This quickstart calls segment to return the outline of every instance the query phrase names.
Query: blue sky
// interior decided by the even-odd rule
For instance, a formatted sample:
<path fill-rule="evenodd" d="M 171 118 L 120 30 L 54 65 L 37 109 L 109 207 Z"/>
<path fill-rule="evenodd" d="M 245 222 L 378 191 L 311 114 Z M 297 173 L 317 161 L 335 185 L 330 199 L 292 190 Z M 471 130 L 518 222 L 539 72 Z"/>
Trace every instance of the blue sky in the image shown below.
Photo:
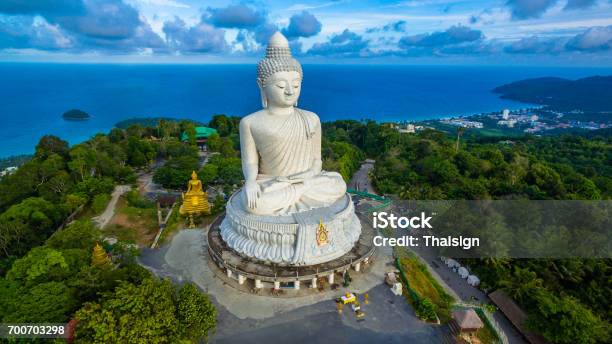
<path fill-rule="evenodd" d="M 274 31 L 280 30 L 289 38 L 295 55 L 303 62 L 320 63 L 375 63 L 484 64 L 612 66 L 612 0 L 515 0 L 485 1 L 475 0 L 353 1 L 349 0 L 260 1 L 128 0 L 1 0 L 0 5 L 0 60 L 9 61 L 204 63 L 255 62 L 262 54 L 262 45 Z"/>

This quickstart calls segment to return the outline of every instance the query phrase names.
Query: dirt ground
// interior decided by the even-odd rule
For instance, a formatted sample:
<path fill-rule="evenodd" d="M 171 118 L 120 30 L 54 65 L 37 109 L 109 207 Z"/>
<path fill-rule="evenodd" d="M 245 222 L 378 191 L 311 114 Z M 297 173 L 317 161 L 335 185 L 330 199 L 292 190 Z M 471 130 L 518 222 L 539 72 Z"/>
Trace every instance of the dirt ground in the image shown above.
<path fill-rule="evenodd" d="M 141 247 L 147 247 L 151 245 L 156 235 L 158 230 L 156 218 L 156 209 L 141 209 L 128 206 L 125 199 L 121 197 L 118 202 L 115 214 L 111 220 L 105 231 L 110 234 L 114 234 L 117 238 L 130 241 L 133 241 Z"/>

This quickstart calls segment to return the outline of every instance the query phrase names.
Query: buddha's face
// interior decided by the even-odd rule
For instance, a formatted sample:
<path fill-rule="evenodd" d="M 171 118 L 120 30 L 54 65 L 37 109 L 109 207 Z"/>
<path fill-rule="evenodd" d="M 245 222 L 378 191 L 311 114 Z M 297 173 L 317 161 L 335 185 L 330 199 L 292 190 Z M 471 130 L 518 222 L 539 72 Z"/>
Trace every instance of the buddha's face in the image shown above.
<path fill-rule="evenodd" d="M 280 107 L 284 108 L 294 106 L 299 98 L 301 87 L 301 78 L 299 73 L 294 71 L 287 72 L 283 71 L 284 72 L 277 72 L 268 78 L 262 88 L 262 91 L 267 100 L 268 106 Z"/>

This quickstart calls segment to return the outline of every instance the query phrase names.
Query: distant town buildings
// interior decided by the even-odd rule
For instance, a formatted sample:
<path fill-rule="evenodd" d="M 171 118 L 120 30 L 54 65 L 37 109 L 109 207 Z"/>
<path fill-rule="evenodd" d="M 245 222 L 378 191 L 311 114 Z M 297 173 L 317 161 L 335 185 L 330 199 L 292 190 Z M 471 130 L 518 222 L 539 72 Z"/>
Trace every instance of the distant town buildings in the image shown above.
<path fill-rule="evenodd" d="M 518 121 L 513 119 L 510 119 L 506 120 L 501 120 L 496 123 L 500 126 L 506 126 L 509 128 L 513 128 L 517 122 Z"/>
<path fill-rule="evenodd" d="M 408 124 L 404 127 L 400 126 L 398 127 L 398 131 L 401 133 L 415 133 L 416 131 L 415 125 L 411 124 Z"/>
<path fill-rule="evenodd" d="M 402 124 L 393 124 L 393 128 L 394 128 L 400 133 L 407 133 L 412 134 L 418 132 L 431 127 L 427 127 L 420 125 L 415 125 L 411 123 L 404 123 Z"/>
<path fill-rule="evenodd" d="M 518 131 L 534 134 L 549 130 L 578 128 L 579 129 L 594 130 L 612 127 L 612 121 L 605 116 L 601 116 L 601 121 L 581 121 L 577 119 L 572 119 L 584 114 L 584 112 L 579 110 L 574 110 L 567 112 L 561 112 L 544 107 L 532 107 L 514 110 L 504 109 L 496 112 L 482 113 L 467 116 L 443 118 L 435 121 L 441 124 L 467 128 L 486 129 L 496 129 Z M 397 128 L 400 132 L 411 133 L 418 131 L 416 123 Z M 582 117 L 589 118 L 587 115 Z"/>
<path fill-rule="evenodd" d="M 4 169 L 5 170 L 0 171 L 0 177 L 3 177 L 14 173 L 14 172 L 19 168 L 15 166 L 11 166 Z"/>
<path fill-rule="evenodd" d="M 441 122 L 446 124 L 460 127 L 471 128 L 476 128 L 480 129 L 484 127 L 482 122 L 475 121 L 462 118 L 452 118 L 450 119 L 445 119 L 441 120 Z"/>

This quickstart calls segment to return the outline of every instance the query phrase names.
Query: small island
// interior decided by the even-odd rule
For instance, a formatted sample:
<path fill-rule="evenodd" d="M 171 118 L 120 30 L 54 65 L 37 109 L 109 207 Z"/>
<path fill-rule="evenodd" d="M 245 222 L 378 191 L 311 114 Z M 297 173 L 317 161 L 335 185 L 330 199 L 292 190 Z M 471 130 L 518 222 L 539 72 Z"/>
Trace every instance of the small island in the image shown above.
<path fill-rule="evenodd" d="M 71 110 L 64 112 L 62 116 L 64 120 L 75 121 L 81 121 L 88 120 L 91 116 L 87 113 L 81 110 L 77 109 L 71 109 Z"/>

